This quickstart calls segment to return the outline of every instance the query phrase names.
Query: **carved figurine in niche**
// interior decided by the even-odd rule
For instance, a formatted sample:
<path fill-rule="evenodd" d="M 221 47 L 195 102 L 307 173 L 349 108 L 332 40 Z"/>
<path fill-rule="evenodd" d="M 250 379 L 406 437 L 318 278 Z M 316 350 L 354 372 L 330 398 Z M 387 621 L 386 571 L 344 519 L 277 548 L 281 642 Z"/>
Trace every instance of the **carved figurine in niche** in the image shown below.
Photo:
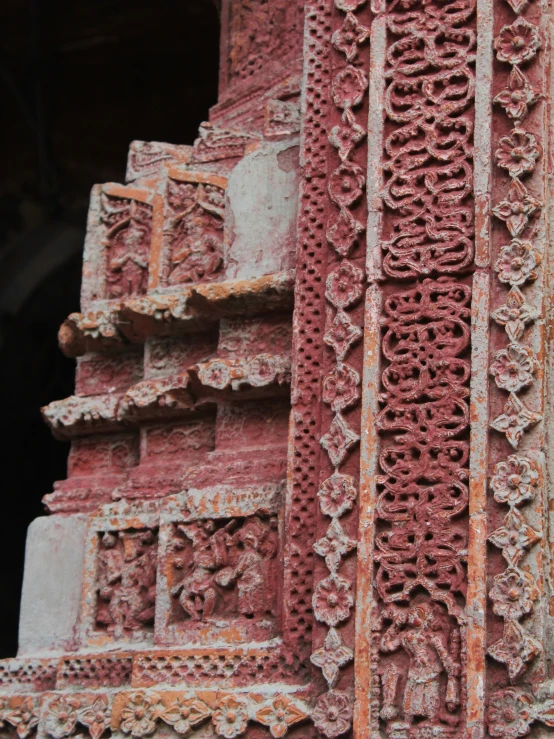
<path fill-rule="evenodd" d="M 169 179 L 167 200 L 172 213 L 166 226 L 166 237 L 169 241 L 170 262 L 166 266 L 166 280 L 171 285 L 204 281 L 210 280 L 219 272 L 222 264 L 222 235 L 224 220 L 224 203 L 225 193 L 223 189 L 215 185 L 190 182 L 181 182 Z"/>
<path fill-rule="evenodd" d="M 102 245 L 107 249 L 106 270 L 107 298 L 123 298 L 128 296 L 145 294 L 147 287 L 150 244 L 151 238 L 152 210 L 150 206 L 132 199 L 116 198 L 103 194 L 101 219 L 107 228 Z"/>
<path fill-rule="evenodd" d="M 424 599 L 406 608 L 391 606 L 383 612 L 383 619 L 392 621 L 381 638 L 379 647 L 382 653 L 395 653 L 401 650 L 407 655 L 407 667 L 399 661 L 389 661 L 385 666 L 382 677 L 383 700 L 380 715 L 382 719 L 388 722 L 388 734 L 396 739 L 425 739 L 429 737 L 451 736 L 455 731 L 454 726 L 458 721 L 457 710 L 460 704 L 460 688 L 459 679 L 461 668 L 459 651 L 460 639 L 458 628 L 451 628 L 446 615 L 441 612 L 440 607 Z M 402 692 L 400 681 L 406 676 Z"/>
<path fill-rule="evenodd" d="M 272 616 L 275 610 L 275 574 L 273 563 L 277 553 L 277 523 L 275 517 L 268 520 L 255 516 L 247 519 L 215 520 L 210 519 L 176 526 L 173 549 L 176 554 L 172 562 L 176 571 L 184 570 L 184 575 L 172 586 L 171 593 L 178 601 L 188 620 L 203 621 L 213 617 L 242 618 L 261 618 Z"/>
<path fill-rule="evenodd" d="M 103 628 L 117 639 L 143 633 L 153 624 L 155 607 L 157 535 L 153 530 L 129 531 L 104 533 L 101 538 L 98 556 L 98 580 L 97 584 L 98 602 L 96 621 L 98 627 Z"/>

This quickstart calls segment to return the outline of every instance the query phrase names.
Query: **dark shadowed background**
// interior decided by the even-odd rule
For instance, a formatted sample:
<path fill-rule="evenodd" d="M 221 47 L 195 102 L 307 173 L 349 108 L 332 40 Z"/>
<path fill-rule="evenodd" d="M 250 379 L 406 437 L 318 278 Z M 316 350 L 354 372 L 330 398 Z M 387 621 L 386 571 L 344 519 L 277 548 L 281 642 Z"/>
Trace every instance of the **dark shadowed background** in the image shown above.
<path fill-rule="evenodd" d="M 3 587 L 0 614 L 0 658 L 15 655 L 26 527 L 43 511 L 41 496 L 51 491 L 54 480 L 65 478 L 67 444 L 54 441 L 40 418 L 40 406 L 73 393 L 74 361 L 64 358 L 57 348 L 56 333 L 65 316 L 79 309 L 81 255 L 90 187 L 95 183 L 123 181 L 128 145 L 134 139 L 193 144 L 199 123 L 207 119 L 209 107 L 216 102 L 219 34 L 218 15 L 213 0 L 4 0 L 0 5 L 0 124 L 1 128 L 0 237 L 0 387 L 3 418 L 2 451 L 2 507 L 5 532 L 0 539 Z"/>

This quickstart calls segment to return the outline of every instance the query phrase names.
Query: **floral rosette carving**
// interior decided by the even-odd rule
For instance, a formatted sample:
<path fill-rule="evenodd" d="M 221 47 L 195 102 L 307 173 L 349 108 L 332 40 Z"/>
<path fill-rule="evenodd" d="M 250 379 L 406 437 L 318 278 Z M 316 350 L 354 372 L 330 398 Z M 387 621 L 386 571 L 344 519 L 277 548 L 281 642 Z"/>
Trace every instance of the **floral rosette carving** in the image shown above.
<path fill-rule="evenodd" d="M 494 266 L 498 280 L 511 288 L 506 305 L 492 313 L 493 319 L 505 327 L 510 341 L 508 347 L 495 355 L 491 370 L 497 386 L 510 394 L 503 413 L 492 421 L 491 427 L 503 434 L 516 450 L 526 430 L 542 418 L 532 410 L 516 394 L 532 385 L 538 363 L 531 350 L 519 343 L 523 337 L 526 324 L 537 318 L 536 313 L 525 305 L 525 300 L 520 288 L 537 279 L 542 256 L 539 246 L 533 238 L 534 222 L 541 212 L 543 205 L 520 180 L 532 174 L 542 156 L 542 147 L 538 136 L 524 127 L 522 121 L 541 97 L 541 92 L 535 89 L 520 66 L 533 62 L 541 46 L 539 28 L 522 17 L 518 17 L 513 23 L 502 28 L 493 43 L 497 59 L 512 66 L 504 88 L 495 96 L 494 101 L 515 125 L 509 135 L 500 137 L 494 154 L 497 166 L 509 175 L 511 183 L 504 199 L 493 207 L 495 217 L 504 223 L 512 239 L 500 248 Z M 511 8 L 517 13 L 523 12 L 525 2 L 519 2 Z"/>
<path fill-rule="evenodd" d="M 39 721 L 39 709 L 38 704 L 33 697 L 28 696 L 24 698 L 20 705 L 13 709 L 3 713 L 3 720 L 15 728 L 20 739 L 25 739 L 32 734 L 38 725 Z"/>
<path fill-rule="evenodd" d="M 524 292 L 533 281 L 539 280 L 543 246 L 537 239 L 538 223 L 544 205 L 524 180 L 531 180 L 543 156 L 540 136 L 527 125 L 530 113 L 542 98 L 542 92 L 529 79 L 529 70 L 536 60 L 542 44 L 539 27 L 521 16 L 527 7 L 527 0 L 506 0 L 518 18 L 503 26 L 493 42 L 497 60 L 511 67 L 504 84 L 492 102 L 511 120 L 512 131 L 498 139 L 494 155 L 500 182 L 507 173 L 511 181 L 503 198 L 492 207 L 493 214 L 506 228 L 511 240 L 500 247 L 493 265 L 499 283 L 509 288 L 506 302 L 492 312 L 491 318 L 504 329 L 508 340 L 505 348 L 496 352 L 489 369 L 499 390 L 508 393 L 503 412 L 491 421 L 491 427 L 503 435 L 514 450 L 518 449 L 528 430 L 543 419 L 520 396 L 536 383 L 540 364 L 532 348 L 523 342 L 530 326 L 539 316 L 539 312 L 527 304 Z M 529 525 L 525 509 L 539 494 L 541 482 L 539 465 L 535 460 L 523 455 L 512 454 L 495 465 L 489 484 L 496 502 L 509 508 L 501 526 L 489 535 L 490 543 L 500 549 L 507 565 L 504 571 L 495 576 L 489 595 L 493 612 L 504 620 L 503 637 L 488 648 L 488 655 L 505 666 L 511 683 L 518 681 L 532 662 L 542 651 L 542 645 L 522 623 L 531 615 L 540 593 L 534 575 L 521 565 L 526 553 L 540 541 L 543 533 Z M 507 688 L 493 694 L 489 700 L 488 723 L 490 736 L 515 739 L 528 733 L 533 719 L 531 696 Z"/>
<path fill-rule="evenodd" d="M 526 552 L 541 539 L 542 533 L 532 528 L 518 509 L 532 501 L 538 493 L 540 478 L 538 466 L 531 458 L 511 454 L 505 461 L 499 462 L 494 469 L 490 484 L 496 502 L 509 506 L 509 511 L 502 525 L 489 536 L 489 541 L 501 550 L 508 567 L 503 572 L 495 576 L 493 585 L 489 593 L 493 612 L 504 619 L 504 629 L 502 639 L 489 646 L 488 653 L 492 658 L 506 666 L 510 680 L 514 683 L 525 671 L 529 663 L 542 652 L 541 644 L 519 622 L 533 612 L 535 602 L 540 594 L 535 578 L 531 573 L 521 569 L 519 565 Z"/>
<path fill-rule="evenodd" d="M 353 660 L 353 651 L 344 641 L 339 628 L 351 618 L 354 605 L 353 583 L 341 573 L 342 562 L 357 547 L 339 520 L 352 512 L 357 496 L 357 480 L 341 470 L 360 441 L 359 429 L 353 428 L 350 412 L 359 406 L 361 397 L 361 376 L 348 358 L 363 336 L 358 318 L 354 320 L 352 311 L 363 297 L 365 275 L 359 260 L 351 261 L 352 257 L 363 257 L 361 237 L 366 228 L 360 217 L 367 175 L 367 166 L 358 149 L 366 137 L 365 116 L 359 112 L 367 97 L 368 83 L 367 73 L 370 29 L 363 24 L 361 15 L 370 16 L 365 0 L 335 0 L 334 20 L 336 25 L 330 38 L 334 56 L 330 96 L 335 107 L 332 116 L 338 120 L 329 130 L 330 158 L 334 163 L 327 180 L 327 188 L 333 209 L 327 224 L 326 237 L 333 255 L 326 281 L 325 297 L 329 307 L 323 340 L 333 353 L 333 365 L 325 374 L 322 385 L 322 399 L 331 412 L 330 420 L 320 441 L 334 472 L 321 482 L 318 497 L 321 513 L 332 520 L 312 548 L 323 560 L 330 575 L 316 582 L 312 600 L 315 619 L 328 628 L 324 644 L 312 653 L 311 662 L 321 670 L 329 691 L 319 697 L 311 717 L 320 732 L 329 739 L 344 733 L 351 728 L 352 708 L 350 693 L 335 690 L 343 669 Z"/>
<path fill-rule="evenodd" d="M 554 695 L 552 695 L 552 689 L 547 686 L 546 690 L 539 690 L 538 697 L 514 688 L 509 688 L 497 691 L 490 697 L 488 707 L 488 726 L 490 736 L 501 739 L 518 739 L 529 734 L 533 723 L 538 720 L 548 727 L 554 727 Z"/>
<path fill-rule="evenodd" d="M 138 691 L 126 695 L 120 718 L 120 732 L 136 739 L 167 734 L 160 722 L 167 725 L 180 737 L 192 735 L 203 726 L 202 736 L 214 734 L 225 739 L 232 739 L 246 734 L 250 722 L 256 722 L 267 728 L 274 739 L 283 739 L 292 726 L 309 718 L 308 710 L 302 701 L 282 694 L 270 695 L 262 700 L 260 695 L 252 695 L 248 693 L 230 694 L 214 694 L 215 701 L 206 698 L 207 693 L 189 691 L 169 697 L 162 692 Z M 78 720 L 90 729 L 96 716 L 102 714 L 108 703 L 99 705 L 98 700 L 78 715 Z M 109 709 L 101 724 L 109 728 Z M 90 714 L 89 721 L 83 720 L 86 711 Z M 211 721 L 211 728 L 205 725 Z"/>

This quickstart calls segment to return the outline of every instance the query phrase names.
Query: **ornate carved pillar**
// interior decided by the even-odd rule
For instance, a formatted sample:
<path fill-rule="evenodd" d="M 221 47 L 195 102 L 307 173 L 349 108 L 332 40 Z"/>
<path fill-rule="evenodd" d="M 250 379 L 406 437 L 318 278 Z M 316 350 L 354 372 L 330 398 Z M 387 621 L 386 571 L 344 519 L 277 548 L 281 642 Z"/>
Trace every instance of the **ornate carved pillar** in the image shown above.
<path fill-rule="evenodd" d="M 0 662 L 3 731 L 22 737 L 199 737 L 409 739 L 545 738 L 554 726 L 551 488 L 552 451 L 551 156 L 551 8 L 540 0 L 223 0 L 220 97 L 193 146 L 132 142 L 125 183 L 93 188 L 84 261 L 81 312 L 70 315 L 60 330 L 60 347 L 77 359 L 76 394 L 42 409 L 55 435 L 72 442 L 67 475 L 44 500 L 51 515 L 33 523 L 28 540 L 19 658 Z"/>

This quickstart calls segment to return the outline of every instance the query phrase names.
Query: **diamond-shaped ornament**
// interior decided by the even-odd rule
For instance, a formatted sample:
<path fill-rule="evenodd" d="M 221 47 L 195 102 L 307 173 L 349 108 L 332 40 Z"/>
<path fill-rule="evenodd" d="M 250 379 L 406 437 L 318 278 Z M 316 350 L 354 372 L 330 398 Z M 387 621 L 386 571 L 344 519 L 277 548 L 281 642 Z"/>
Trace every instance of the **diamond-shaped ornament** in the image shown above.
<path fill-rule="evenodd" d="M 494 531 L 489 537 L 489 541 L 495 546 L 502 549 L 502 554 L 507 563 L 512 566 L 516 566 L 525 553 L 525 550 L 530 548 L 541 539 L 542 534 L 531 527 L 527 522 L 525 518 L 516 508 L 512 508 L 505 518 L 503 525 Z"/>
<path fill-rule="evenodd" d="M 488 650 L 488 654 L 496 660 L 506 665 L 511 682 L 518 679 L 526 669 L 528 663 L 532 661 L 543 650 L 539 641 L 529 634 L 517 620 L 506 620 L 504 627 L 504 631 L 502 639 L 492 645 Z"/>
<path fill-rule="evenodd" d="M 529 3 L 528 0 L 506 0 L 514 12 L 518 15 L 527 7 Z"/>
<path fill-rule="evenodd" d="M 322 447 L 327 451 L 331 462 L 335 468 L 338 468 L 349 452 L 358 442 L 360 438 L 350 427 L 339 411 L 335 415 L 328 432 L 322 437 L 320 442 Z"/>
<path fill-rule="evenodd" d="M 507 439 L 513 448 L 517 448 L 524 433 L 527 429 L 541 420 L 542 416 L 530 410 L 514 393 L 510 393 L 508 400 L 505 405 L 504 412 L 491 422 L 491 427 L 500 432 L 505 434 Z"/>
<path fill-rule="evenodd" d="M 491 316 L 499 325 L 504 326 L 507 334 L 511 341 L 516 342 L 522 337 L 526 324 L 532 322 L 538 318 L 540 314 L 526 303 L 523 294 L 519 288 L 515 286 L 510 290 L 506 301 L 507 302 L 492 312 Z"/>
<path fill-rule="evenodd" d="M 323 339 L 325 343 L 333 349 L 339 362 L 343 360 L 351 347 L 361 339 L 363 334 L 361 329 L 353 323 L 346 312 L 339 309 L 337 312 L 333 321 L 324 335 Z"/>

